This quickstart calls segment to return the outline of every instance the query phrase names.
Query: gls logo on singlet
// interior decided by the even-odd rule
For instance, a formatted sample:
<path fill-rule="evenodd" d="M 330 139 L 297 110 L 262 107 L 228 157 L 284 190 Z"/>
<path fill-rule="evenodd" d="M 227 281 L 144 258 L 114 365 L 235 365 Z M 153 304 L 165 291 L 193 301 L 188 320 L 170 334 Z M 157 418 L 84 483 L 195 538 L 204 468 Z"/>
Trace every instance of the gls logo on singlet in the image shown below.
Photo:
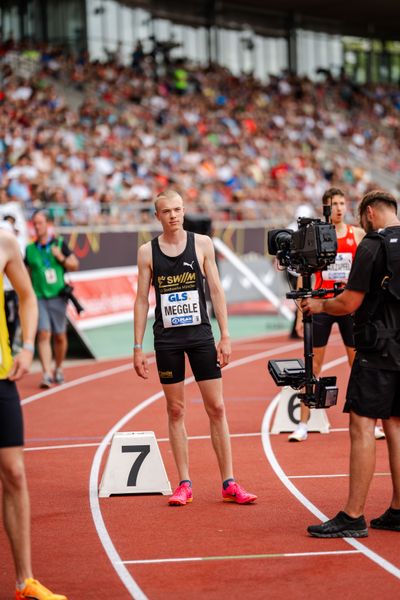
<path fill-rule="evenodd" d="M 186 302 L 184 301 L 188 300 L 188 293 L 186 292 L 182 292 L 184 293 L 173 293 L 168 295 L 168 301 L 171 302 Z"/>

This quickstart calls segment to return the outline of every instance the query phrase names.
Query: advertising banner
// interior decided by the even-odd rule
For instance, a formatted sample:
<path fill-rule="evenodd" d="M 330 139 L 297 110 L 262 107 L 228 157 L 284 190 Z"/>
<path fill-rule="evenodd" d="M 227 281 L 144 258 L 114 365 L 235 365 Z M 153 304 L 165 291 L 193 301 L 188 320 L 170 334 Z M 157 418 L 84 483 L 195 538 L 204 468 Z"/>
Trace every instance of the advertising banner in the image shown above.
<path fill-rule="evenodd" d="M 136 296 L 138 271 L 136 266 L 132 267 L 124 267 L 83 271 L 67 274 L 66 279 L 69 284 L 73 286 L 73 293 L 84 309 L 79 315 L 71 302 L 68 303 L 68 318 L 78 330 L 89 329 L 133 320 L 133 307 Z M 150 294 L 150 314 L 154 313 L 155 302 L 154 289 L 152 288 Z"/>

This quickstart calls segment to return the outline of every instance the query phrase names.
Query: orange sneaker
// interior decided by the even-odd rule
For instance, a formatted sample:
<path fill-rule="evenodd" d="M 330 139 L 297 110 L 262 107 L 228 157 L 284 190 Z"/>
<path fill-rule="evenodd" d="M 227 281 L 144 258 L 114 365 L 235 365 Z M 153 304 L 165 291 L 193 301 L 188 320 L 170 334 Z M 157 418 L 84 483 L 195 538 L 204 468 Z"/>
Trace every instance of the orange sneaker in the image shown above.
<path fill-rule="evenodd" d="M 182 506 L 192 502 L 193 498 L 193 494 L 191 486 L 188 482 L 184 482 L 176 488 L 173 494 L 169 499 L 169 505 L 174 506 Z"/>
<path fill-rule="evenodd" d="M 223 488 L 222 491 L 223 501 L 229 502 L 233 502 L 241 504 L 248 504 L 254 502 L 257 498 L 257 496 L 248 492 L 238 484 L 234 481 L 231 481 L 226 489 Z"/>
<path fill-rule="evenodd" d="M 53 593 L 49 589 L 42 585 L 39 581 L 32 578 L 25 579 L 25 586 L 23 590 L 16 590 L 16 600 L 22 600 L 26 599 L 33 600 L 67 600 L 66 596 Z"/>

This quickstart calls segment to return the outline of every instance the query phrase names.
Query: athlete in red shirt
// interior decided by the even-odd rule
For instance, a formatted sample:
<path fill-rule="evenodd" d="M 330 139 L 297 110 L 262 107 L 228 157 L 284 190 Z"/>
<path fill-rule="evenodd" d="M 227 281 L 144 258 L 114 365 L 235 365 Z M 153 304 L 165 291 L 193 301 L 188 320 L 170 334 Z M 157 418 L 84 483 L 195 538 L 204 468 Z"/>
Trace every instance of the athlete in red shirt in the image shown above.
<path fill-rule="evenodd" d="M 331 222 L 335 226 L 338 244 L 338 249 L 335 262 L 324 271 L 316 273 L 314 289 L 323 288 L 332 289 L 336 282 L 345 284 L 348 279 L 355 254 L 358 245 L 365 234 L 364 230 L 359 227 L 347 225 L 344 221 L 346 213 L 346 202 L 343 192 L 338 188 L 329 188 L 323 195 L 323 204 L 330 203 L 331 207 Z M 333 323 L 337 323 L 345 346 L 350 367 L 352 365 L 355 355 L 353 335 L 353 319 L 351 315 L 339 316 L 333 316 L 322 313 L 313 316 L 313 360 L 314 374 L 317 378 L 321 371 L 327 345 Z M 293 442 L 305 441 L 308 435 L 307 424 L 310 417 L 310 409 L 301 402 L 300 417 L 300 423 L 290 435 L 288 439 Z M 297 316 L 296 332 L 303 338 L 303 330 L 302 313 L 299 309 Z M 377 427 L 374 434 L 377 439 L 385 437 L 383 431 Z M 299 288 L 301 285 L 301 278 L 299 278 Z"/>

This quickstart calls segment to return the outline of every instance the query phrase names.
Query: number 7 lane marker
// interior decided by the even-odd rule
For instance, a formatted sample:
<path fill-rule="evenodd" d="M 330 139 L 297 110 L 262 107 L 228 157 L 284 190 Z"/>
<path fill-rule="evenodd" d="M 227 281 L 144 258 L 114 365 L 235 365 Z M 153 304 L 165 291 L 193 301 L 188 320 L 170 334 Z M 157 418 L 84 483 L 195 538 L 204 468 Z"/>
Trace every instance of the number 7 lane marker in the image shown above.
<path fill-rule="evenodd" d="M 262 424 L 262 442 L 265 454 L 272 468 L 280 480 L 295 497 L 300 502 L 312 513 L 323 522 L 329 518 L 321 512 L 307 497 L 302 494 L 285 473 L 277 460 L 271 445 L 269 432 L 274 411 L 279 401 L 279 393 L 271 402 L 266 411 Z M 370 549 L 365 545 L 357 540 L 352 538 L 341 538 L 342 540 L 356 549 L 379 566 L 387 571 L 399 579 L 400 579 L 400 569 Z M 347 355 L 323 365 L 322 372 L 343 363 L 347 362 Z"/>

